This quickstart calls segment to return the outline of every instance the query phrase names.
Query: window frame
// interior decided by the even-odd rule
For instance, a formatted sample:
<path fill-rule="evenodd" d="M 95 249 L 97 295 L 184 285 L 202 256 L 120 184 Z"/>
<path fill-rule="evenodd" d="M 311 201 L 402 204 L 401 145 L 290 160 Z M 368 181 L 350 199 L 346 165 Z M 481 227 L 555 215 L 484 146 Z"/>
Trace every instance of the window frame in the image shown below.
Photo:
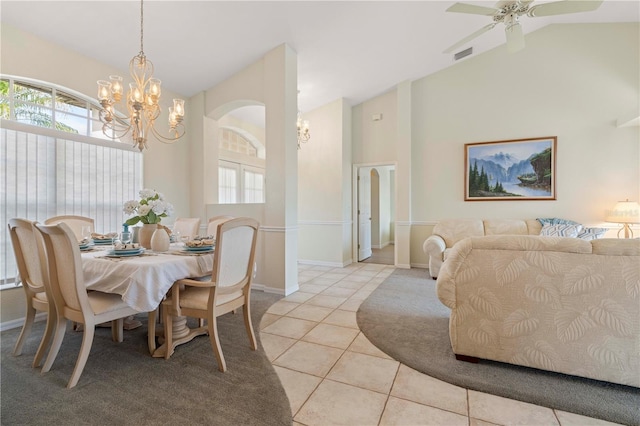
<path fill-rule="evenodd" d="M 73 146 L 73 156 L 81 155 L 82 164 L 87 153 L 93 158 L 99 154 L 104 164 L 129 164 L 132 168 L 129 175 L 122 178 L 122 187 L 109 183 L 109 194 L 98 199 L 92 195 L 92 189 L 82 189 L 81 199 L 76 206 L 75 199 L 71 206 L 57 194 L 61 185 L 66 184 L 68 178 L 55 172 L 46 179 L 44 186 L 53 185 L 56 194 L 53 198 L 54 206 L 43 212 L 31 206 L 41 202 L 40 195 L 28 196 L 24 204 L 18 201 L 18 196 L 8 192 L 26 183 L 19 181 L 16 187 L 9 187 L 7 181 L 3 182 L 3 199 L 2 216 L 7 220 L 16 213 L 30 220 L 44 221 L 49 216 L 60 214 L 77 214 L 86 215 L 86 205 L 92 211 L 96 210 L 96 219 L 102 221 L 105 227 L 111 227 L 120 220 L 119 215 L 125 216 L 121 208 L 104 208 L 107 199 L 134 198 L 143 185 L 144 160 L 142 155 L 136 147 L 127 143 L 112 140 L 102 133 L 102 129 L 91 134 L 92 125 L 100 122 L 94 114 L 101 108 L 97 101 L 68 88 L 56 84 L 18 76 L 0 74 L 0 79 L 9 83 L 7 95 L 0 95 L 0 100 L 9 105 L 8 118 L 0 117 L 0 131 L 2 138 L 0 145 L 2 164 L 8 161 L 15 167 L 35 167 L 28 158 L 11 160 L 7 148 L 16 144 L 16 139 L 10 139 L 8 132 L 15 132 L 17 137 L 36 138 L 36 144 L 48 143 L 55 144 L 46 158 L 47 167 L 51 167 L 57 170 L 61 167 L 68 169 L 70 164 L 75 164 L 75 158 L 64 158 L 65 147 L 60 153 L 58 146 Z M 51 88 L 51 105 L 32 104 L 40 108 L 44 108 L 51 117 L 50 128 L 22 121 L 15 121 L 16 113 L 16 103 L 14 84 L 31 86 L 48 94 L 47 90 Z M 5 264 L 0 273 L 0 290 L 19 287 L 20 283 L 16 268 L 14 276 L 15 259 L 8 231 L 5 225 L 3 240 L 3 258 L 1 263 Z M 56 129 L 56 117 L 62 114 L 71 114 L 75 119 L 85 120 L 86 125 L 79 124 L 78 128 L 72 127 L 77 133 Z M 113 174 L 104 167 L 94 169 L 83 164 L 83 174 L 88 169 L 93 181 L 102 182 Z M 65 112 L 61 109 L 58 94 L 71 102 L 77 102 L 84 111 Z M 86 177 L 82 175 L 74 178 L 81 180 L 76 185 L 82 185 Z M 3 179 L 8 171 L 3 171 L 0 175 Z M 50 203 L 51 199 L 47 197 L 42 202 Z M 27 134 L 22 137 L 19 133 Z"/>

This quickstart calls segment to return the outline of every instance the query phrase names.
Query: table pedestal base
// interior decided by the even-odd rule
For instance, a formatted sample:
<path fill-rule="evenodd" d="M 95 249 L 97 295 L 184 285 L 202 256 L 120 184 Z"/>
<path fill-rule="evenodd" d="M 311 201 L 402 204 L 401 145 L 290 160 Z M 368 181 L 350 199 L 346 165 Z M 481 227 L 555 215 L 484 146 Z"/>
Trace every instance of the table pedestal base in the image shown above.
<path fill-rule="evenodd" d="M 183 316 L 172 318 L 172 344 L 170 349 L 164 339 L 164 330 L 156 330 L 156 336 L 159 336 L 161 345 L 153 352 L 152 356 L 158 358 L 165 358 L 165 354 L 169 351 L 169 356 L 171 356 L 177 346 L 188 342 L 198 336 L 208 334 L 208 331 L 206 326 L 191 329 L 187 325 L 187 317 Z"/>

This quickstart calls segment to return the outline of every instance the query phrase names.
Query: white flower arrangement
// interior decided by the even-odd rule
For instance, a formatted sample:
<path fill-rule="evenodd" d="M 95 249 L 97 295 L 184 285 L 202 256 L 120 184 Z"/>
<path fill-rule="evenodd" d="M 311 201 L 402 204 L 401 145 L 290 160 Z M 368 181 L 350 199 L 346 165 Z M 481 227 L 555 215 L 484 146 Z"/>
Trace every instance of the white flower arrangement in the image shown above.
<path fill-rule="evenodd" d="M 174 208 L 172 204 L 164 200 L 163 194 L 151 189 L 144 189 L 139 192 L 140 197 L 140 201 L 132 200 L 125 202 L 123 210 L 125 214 L 130 215 L 137 214 L 124 222 L 130 226 L 134 225 L 139 222 L 146 224 L 156 224 L 160 223 L 163 217 L 172 216 Z"/>

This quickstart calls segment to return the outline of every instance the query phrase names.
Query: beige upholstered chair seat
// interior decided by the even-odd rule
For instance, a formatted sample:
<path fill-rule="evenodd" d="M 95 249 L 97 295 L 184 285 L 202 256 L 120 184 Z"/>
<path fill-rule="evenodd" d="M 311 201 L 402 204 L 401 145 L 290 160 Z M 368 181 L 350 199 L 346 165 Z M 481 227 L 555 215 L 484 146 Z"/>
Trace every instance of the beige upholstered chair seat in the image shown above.
<path fill-rule="evenodd" d="M 202 288 L 192 287 L 181 291 L 180 296 L 180 303 L 182 308 L 200 309 L 205 310 L 207 309 L 207 305 L 209 293 L 209 288 Z M 230 301 L 242 296 L 242 291 L 231 293 L 218 295 L 216 302 L 216 306 L 222 305 Z"/>

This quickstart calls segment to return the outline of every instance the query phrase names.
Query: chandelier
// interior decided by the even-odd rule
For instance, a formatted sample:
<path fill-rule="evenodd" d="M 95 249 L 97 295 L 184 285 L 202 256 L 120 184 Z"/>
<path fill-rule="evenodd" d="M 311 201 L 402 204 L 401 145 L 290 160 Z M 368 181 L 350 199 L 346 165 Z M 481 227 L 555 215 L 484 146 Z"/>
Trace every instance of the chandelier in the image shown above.
<path fill-rule="evenodd" d="M 141 151 L 148 147 L 147 142 L 148 135 L 152 134 L 160 141 L 164 143 L 172 143 L 181 138 L 185 133 L 183 124 L 184 112 L 184 99 L 173 99 L 173 107 L 169 107 L 169 136 L 163 136 L 155 127 L 155 121 L 160 116 L 161 110 L 159 103 L 161 92 L 161 81 L 153 77 L 154 68 L 152 62 L 146 58 L 143 49 L 143 0 L 140 0 L 140 51 L 138 55 L 133 57 L 129 64 L 130 73 L 134 81 L 130 83 L 126 98 L 127 115 L 116 112 L 114 105 L 119 104 L 123 96 L 123 78 L 116 75 L 109 76 L 109 81 L 103 80 L 98 81 L 98 99 L 102 107 L 99 113 L 99 119 L 103 124 L 102 131 L 108 137 L 115 140 L 127 137 L 130 132 L 133 145 Z"/>
<path fill-rule="evenodd" d="M 309 124 L 309 120 L 302 120 L 300 111 L 298 111 L 297 118 L 297 139 L 298 149 L 302 148 L 301 147 L 301 143 L 305 143 L 309 141 L 310 137 Z"/>

